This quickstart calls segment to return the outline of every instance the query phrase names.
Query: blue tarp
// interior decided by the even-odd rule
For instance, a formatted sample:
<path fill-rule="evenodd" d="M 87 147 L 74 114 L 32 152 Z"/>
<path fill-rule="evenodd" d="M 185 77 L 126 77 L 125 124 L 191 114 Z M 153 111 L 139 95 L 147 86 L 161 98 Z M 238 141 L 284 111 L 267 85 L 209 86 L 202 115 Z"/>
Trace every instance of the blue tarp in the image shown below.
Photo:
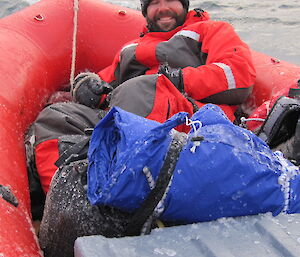
<path fill-rule="evenodd" d="M 193 130 L 186 136 L 187 140 L 181 152 L 175 168 L 171 185 L 164 202 L 164 210 L 161 216 L 162 220 L 178 221 L 187 223 L 212 220 L 222 217 L 229 217 L 249 215 L 270 212 L 275 216 L 281 212 L 293 213 L 300 212 L 299 196 L 300 192 L 300 176 L 299 169 L 284 158 L 280 152 L 273 153 L 264 142 L 249 131 L 234 125 L 230 122 L 220 108 L 214 105 L 206 105 L 191 117 Z M 109 205 L 131 212 L 138 208 L 145 199 L 151 190 L 143 170 L 148 169 L 155 181 L 162 166 L 167 152 L 174 136 L 177 132 L 173 128 L 186 122 L 188 115 L 184 113 L 179 113 L 162 124 L 135 115 L 124 111 L 119 108 L 113 108 L 100 123 L 96 126 L 91 139 L 88 157 L 90 162 L 88 172 L 88 197 L 92 204 Z M 204 138 L 198 145 L 192 140 L 195 136 Z"/>

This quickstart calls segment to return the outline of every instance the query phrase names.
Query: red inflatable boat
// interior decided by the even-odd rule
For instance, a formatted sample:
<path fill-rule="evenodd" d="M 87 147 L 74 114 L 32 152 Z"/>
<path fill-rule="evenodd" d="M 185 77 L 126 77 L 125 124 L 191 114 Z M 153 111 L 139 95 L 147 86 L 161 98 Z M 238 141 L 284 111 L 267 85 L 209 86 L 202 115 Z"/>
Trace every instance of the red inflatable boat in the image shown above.
<path fill-rule="evenodd" d="M 0 51 L 1 55 L 0 70 L 0 147 L 2 163 L 0 169 L 0 256 L 42 256 L 34 231 L 31 218 L 27 174 L 23 141 L 25 132 L 30 123 L 34 120 L 49 96 L 70 80 L 74 28 L 77 28 L 76 47 L 76 73 L 88 69 L 96 72 L 108 65 L 121 45 L 138 36 L 144 23 L 144 19 L 140 12 L 102 2 L 98 0 L 80 0 L 79 5 L 77 26 L 74 26 L 74 2 L 70 0 L 43 0 L 38 3 L 17 13 L 0 20 Z M 253 52 L 254 59 L 258 75 L 253 96 L 255 106 L 257 107 L 281 89 L 295 85 L 300 77 L 300 67 L 286 62 L 277 60 L 261 53 Z"/>

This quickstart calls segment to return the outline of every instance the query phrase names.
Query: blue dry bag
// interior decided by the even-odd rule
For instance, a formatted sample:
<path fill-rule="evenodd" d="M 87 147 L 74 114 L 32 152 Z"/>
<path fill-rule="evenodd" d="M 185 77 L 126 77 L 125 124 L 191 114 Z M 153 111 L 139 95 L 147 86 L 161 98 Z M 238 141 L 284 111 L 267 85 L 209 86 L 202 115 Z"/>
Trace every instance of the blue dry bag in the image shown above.
<path fill-rule="evenodd" d="M 231 217 L 270 212 L 275 216 L 281 212 L 295 213 L 300 211 L 299 195 L 300 191 L 300 176 L 299 169 L 284 158 L 280 152 L 273 153 L 265 143 L 251 132 L 232 124 L 218 106 L 209 104 L 201 108 L 189 121 L 192 128 L 189 134 L 179 133 L 173 128 L 188 121 L 188 115 L 180 112 L 162 124 L 132 114 L 115 107 L 106 116 L 96 127 L 91 139 L 88 157 L 90 162 L 88 172 L 88 197 L 91 203 L 97 205 L 109 205 L 131 213 L 141 206 L 155 185 L 157 179 L 174 144 L 182 144 L 182 149 L 177 158 L 167 160 L 175 163 L 175 168 L 165 193 L 155 210 L 157 215 L 163 220 L 187 223 L 212 220 L 222 217 Z"/>

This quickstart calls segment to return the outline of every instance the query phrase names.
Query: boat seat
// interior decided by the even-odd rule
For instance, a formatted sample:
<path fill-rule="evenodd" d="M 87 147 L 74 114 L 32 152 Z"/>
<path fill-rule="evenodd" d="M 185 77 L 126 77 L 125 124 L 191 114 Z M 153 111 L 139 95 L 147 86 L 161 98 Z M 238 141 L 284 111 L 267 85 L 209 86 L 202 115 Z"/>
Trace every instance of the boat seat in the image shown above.
<path fill-rule="evenodd" d="M 286 256 L 295 257 L 299 256 L 300 234 L 300 214 L 293 214 L 291 215 L 281 214 L 275 217 L 270 214 L 263 214 L 259 215 L 233 218 L 223 218 L 216 221 L 153 230 L 151 234 L 146 236 L 117 238 L 106 238 L 102 236 L 79 237 L 75 242 L 74 251 L 75 257 L 129 257 L 175 256 L 188 257 L 193 256 L 202 256 L 231 257 L 237 256 L 250 257 L 256 256 L 273 257 L 279 257 Z"/>

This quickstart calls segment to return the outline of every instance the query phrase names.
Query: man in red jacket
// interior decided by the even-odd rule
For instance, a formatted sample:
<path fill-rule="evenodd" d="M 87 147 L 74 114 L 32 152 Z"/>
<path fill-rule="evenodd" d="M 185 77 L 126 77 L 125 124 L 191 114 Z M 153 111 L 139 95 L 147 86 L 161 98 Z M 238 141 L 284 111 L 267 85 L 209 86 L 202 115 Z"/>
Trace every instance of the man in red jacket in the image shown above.
<path fill-rule="evenodd" d="M 94 108 L 102 105 L 105 98 L 103 97 L 110 87 L 115 88 L 110 96 L 110 106 L 118 106 L 125 110 L 147 118 L 162 122 L 180 111 L 185 111 L 191 114 L 200 107 L 207 103 L 214 103 L 221 107 L 232 122 L 235 118 L 234 114 L 238 105 L 244 102 L 251 92 L 255 77 L 255 71 L 252 63 L 251 54 L 247 45 L 242 42 L 231 26 L 227 23 L 219 21 L 210 21 L 207 13 L 199 9 L 188 12 L 189 1 L 171 0 L 154 0 L 150 1 L 141 1 L 142 12 L 147 21 L 147 27 L 141 37 L 125 45 L 116 56 L 112 65 L 98 73 L 98 77 L 90 74 L 80 74 L 77 78 L 73 94 L 76 101 Z M 103 90 L 95 90 L 103 87 Z"/>
<path fill-rule="evenodd" d="M 191 115 L 199 108 L 207 103 L 213 103 L 219 105 L 224 111 L 230 120 L 234 121 L 236 108 L 245 101 L 251 92 L 255 77 L 255 72 L 249 48 L 237 35 L 230 24 L 220 21 L 211 21 L 208 14 L 199 8 L 188 12 L 189 0 L 141 0 L 142 13 L 147 21 L 147 25 L 142 36 L 126 44 L 119 52 L 111 65 L 97 74 L 93 73 L 81 73 L 76 78 L 72 93 L 75 103 L 60 104 L 47 107 L 39 116 L 33 127 L 35 142 L 33 146 L 35 157 L 35 161 L 44 191 L 48 191 L 51 179 L 56 169 L 54 163 L 64 149 L 61 145 L 62 137 L 70 136 L 76 134 L 84 134 L 85 129 L 94 125 L 99 120 L 98 115 L 99 109 L 116 106 L 133 113 L 159 122 L 163 122 L 173 115 L 181 111 L 187 112 Z M 187 131 L 187 126 L 176 128 L 181 131 Z M 58 118 L 62 113 L 69 117 Z"/>

